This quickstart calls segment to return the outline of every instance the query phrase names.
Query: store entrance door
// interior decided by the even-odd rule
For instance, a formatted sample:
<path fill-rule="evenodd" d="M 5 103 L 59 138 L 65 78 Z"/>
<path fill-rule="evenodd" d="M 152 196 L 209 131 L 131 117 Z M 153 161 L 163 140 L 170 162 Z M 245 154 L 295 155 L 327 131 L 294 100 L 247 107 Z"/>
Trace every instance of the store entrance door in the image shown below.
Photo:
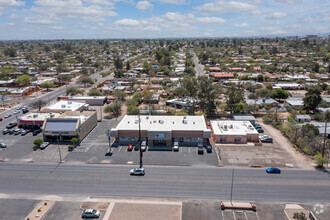
<path fill-rule="evenodd" d="M 166 141 L 164 140 L 153 140 L 153 145 L 156 146 L 166 146 Z"/>

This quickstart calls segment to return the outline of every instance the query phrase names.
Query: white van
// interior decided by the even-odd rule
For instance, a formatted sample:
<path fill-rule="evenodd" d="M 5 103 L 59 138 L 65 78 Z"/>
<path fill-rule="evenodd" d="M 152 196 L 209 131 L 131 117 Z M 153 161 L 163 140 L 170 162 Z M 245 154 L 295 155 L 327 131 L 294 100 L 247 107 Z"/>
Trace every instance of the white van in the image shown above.
<path fill-rule="evenodd" d="M 173 147 L 173 151 L 179 151 L 179 146 L 178 142 L 174 142 Z"/>
<path fill-rule="evenodd" d="M 142 152 L 146 151 L 147 145 L 147 141 L 142 141 L 141 146 L 141 151 L 144 151 Z"/>

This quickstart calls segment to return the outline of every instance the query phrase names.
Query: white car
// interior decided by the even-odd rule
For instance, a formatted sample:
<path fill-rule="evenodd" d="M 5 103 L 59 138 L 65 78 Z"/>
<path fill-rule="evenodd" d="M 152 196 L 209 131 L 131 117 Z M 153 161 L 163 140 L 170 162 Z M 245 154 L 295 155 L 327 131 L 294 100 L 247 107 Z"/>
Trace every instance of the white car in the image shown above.
<path fill-rule="evenodd" d="M 145 175 L 145 171 L 144 168 L 137 168 L 130 170 L 130 175 Z"/>
<path fill-rule="evenodd" d="M 15 115 L 20 113 L 20 111 L 19 110 L 15 110 L 14 113 Z"/>
<path fill-rule="evenodd" d="M 4 118 L 8 118 L 12 116 L 13 115 L 9 113 L 5 115 Z"/>
<path fill-rule="evenodd" d="M 16 106 L 16 110 L 20 110 L 21 108 L 19 105 L 17 108 Z"/>
<path fill-rule="evenodd" d="M 0 143 L 0 148 L 6 148 L 7 147 L 5 143 Z"/>
<path fill-rule="evenodd" d="M 82 212 L 82 218 L 99 218 L 101 213 L 100 212 L 99 210 L 93 209 L 84 209 Z"/>

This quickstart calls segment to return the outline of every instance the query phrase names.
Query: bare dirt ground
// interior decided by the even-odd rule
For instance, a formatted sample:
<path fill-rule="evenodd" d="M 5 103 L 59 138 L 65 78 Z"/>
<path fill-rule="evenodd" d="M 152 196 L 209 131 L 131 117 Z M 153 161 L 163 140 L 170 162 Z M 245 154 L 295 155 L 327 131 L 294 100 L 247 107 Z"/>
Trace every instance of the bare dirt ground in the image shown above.
<path fill-rule="evenodd" d="M 297 167 L 304 169 L 314 169 L 313 164 L 314 166 L 314 162 L 310 159 L 299 152 L 294 148 L 292 143 L 285 137 L 282 134 L 279 130 L 275 128 L 271 125 L 266 125 L 268 124 L 263 123 L 261 119 L 258 119 L 258 122 L 264 129 L 266 131 L 273 137 L 273 139 L 278 146 L 286 151 L 290 155 L 291 155 L 294 160 Z"/>

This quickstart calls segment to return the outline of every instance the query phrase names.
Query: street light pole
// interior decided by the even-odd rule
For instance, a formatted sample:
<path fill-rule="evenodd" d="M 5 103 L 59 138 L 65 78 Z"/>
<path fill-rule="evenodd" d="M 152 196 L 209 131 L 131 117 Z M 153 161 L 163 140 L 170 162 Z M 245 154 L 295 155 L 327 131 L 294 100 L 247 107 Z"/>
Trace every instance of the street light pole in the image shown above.
<path fill-rule="evenodd" d="M 143 166 L 143 164 L 142 159 L 143 155 L 141 147 L 141 132 L 140 117 L 140 113 L 138 114 L 139 128 L 139 144 L 140 158 L 140 168 L 144 167 Z"/>
<path fill-rule="evenodd" d="M 231 205 L 233 205 L 232 202 L 233 186 L 234 178 L 234 167 L 232 170 L 232 177 L 231 190 L 230 201 Z"/>

